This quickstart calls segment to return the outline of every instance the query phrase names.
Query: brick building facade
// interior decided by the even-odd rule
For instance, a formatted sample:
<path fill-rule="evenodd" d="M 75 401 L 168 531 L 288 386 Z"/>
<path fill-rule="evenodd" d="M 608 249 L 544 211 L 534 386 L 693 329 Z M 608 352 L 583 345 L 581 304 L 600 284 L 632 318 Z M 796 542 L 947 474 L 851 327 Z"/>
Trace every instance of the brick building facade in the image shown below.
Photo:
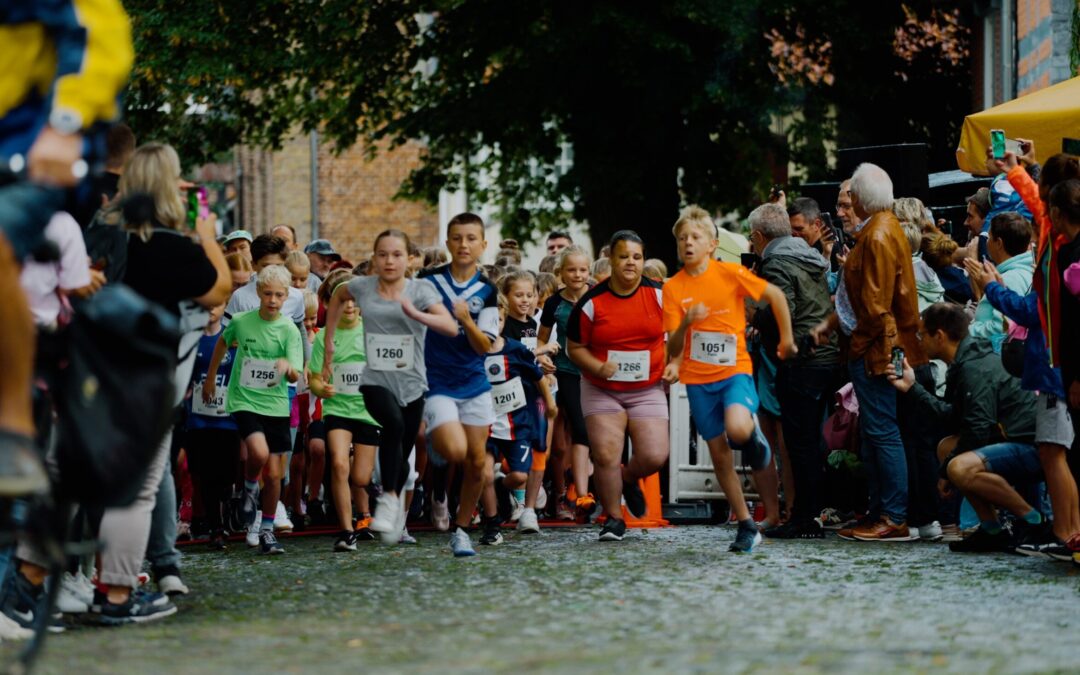
<path fill-rule="evenodd" d="M 411 143 L 389 152 L 382 147 L 374 160 L 365 160 L 363 147 L 355 146 L 336 156 L 328 144 L 318 144 L 316 167 L 317 179 L 317 209 L 312 208 L 312 149 L 310 136 L 298 135 L 285 142 L 280 151 L 272 152 L 246 147 L 237 148 L 235 156 L 239 175 L 239 224 L 254 234 L 265 232 L 280 224 L 293 225 L 302 244 L 313 238 L 312 215 L 317 212 L 319 237 L 329 239 L 344 257 L 355 262 L 369 255 L 376 234 L 385 228 L 404 230 L 420 246 L 435 245 L 439 232 L 437 211 L 421 203 L 392 199 L 401 183 L 419 160 L 420 144 Z"/>

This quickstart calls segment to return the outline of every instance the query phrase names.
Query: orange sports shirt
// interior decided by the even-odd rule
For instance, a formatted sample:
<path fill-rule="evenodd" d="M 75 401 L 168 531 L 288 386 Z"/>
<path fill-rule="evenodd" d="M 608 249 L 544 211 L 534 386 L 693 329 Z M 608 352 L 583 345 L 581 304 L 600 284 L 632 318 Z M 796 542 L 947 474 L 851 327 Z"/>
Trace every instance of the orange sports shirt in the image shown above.
<path fill-rule="evenodd" d="M 669 333 L 676 330 L 691 307 L 702 302 L 711 310 L 708 317 L 689 327 L 686 333 L 684 352 L 679 377 L 684 384 L 705 384 L 720 381 L 738 374 L 752 374 L 752 363 L 746 347 L 745 297 L 759 301 L 768 283 L 741 265 L 712 260 L 704 273 L 694 278 L 682 269 L 664 284 L 663 291 L 664 330 Z M 718 365 L 691 358 L 694 332 L 712 335 L 714 344 L 723 349 L 724 335 L 735 344 L 735 365 Z"/>

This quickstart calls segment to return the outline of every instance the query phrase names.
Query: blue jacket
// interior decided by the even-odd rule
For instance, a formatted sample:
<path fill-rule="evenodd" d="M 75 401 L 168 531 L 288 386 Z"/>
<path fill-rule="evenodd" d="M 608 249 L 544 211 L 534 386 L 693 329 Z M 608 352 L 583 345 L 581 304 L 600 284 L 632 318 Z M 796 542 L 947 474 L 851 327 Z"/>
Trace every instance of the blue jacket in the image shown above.
<path fill-rule="evenodd" d="M 992 282 L 986 286 L 985 295 L 993 307 L 1018 324 L 1028 329 L 1028 336 L 1025 343 L 1024 364 L 1021 385 L 1026 390 L 1043 392 L 1065 398 L 1065 393 L 1059 368 L 1052 367 L 1045 337 L 1041 325 L 1038 304 L 1038 294 L 1034 291 L 1022 296 L 996 282 Z"/>

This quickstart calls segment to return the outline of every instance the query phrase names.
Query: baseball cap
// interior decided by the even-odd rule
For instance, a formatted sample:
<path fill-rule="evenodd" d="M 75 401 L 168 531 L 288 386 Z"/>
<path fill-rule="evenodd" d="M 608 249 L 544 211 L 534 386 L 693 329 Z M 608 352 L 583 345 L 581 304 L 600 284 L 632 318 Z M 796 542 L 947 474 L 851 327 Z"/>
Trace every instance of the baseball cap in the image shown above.
<path fill-rule="evenodd" d="M 331 243 L 325 239 L 316 239 L 307 244 L 304 248 L 304 253 L 313 253 L 333 258 L 341 259 L 341 256 L 334 249 Z"/>
<path fill-rule="evenodd" d="M 991 206 L 990 193 L 990 189 L 986 187 L 982 187 L 977 190 L 976 193 L 966 198 L 966 202 L 975 204 L 980 213 L 987 214 L 990 210 Z"/>
<path fill-rule="evenodd" d="M 225 236 L 222 242 L 224 245 L 236 240 L 243 239 L 250 243 L 254 240 L 251 234 L 245 230 L 235 230 Z"/>

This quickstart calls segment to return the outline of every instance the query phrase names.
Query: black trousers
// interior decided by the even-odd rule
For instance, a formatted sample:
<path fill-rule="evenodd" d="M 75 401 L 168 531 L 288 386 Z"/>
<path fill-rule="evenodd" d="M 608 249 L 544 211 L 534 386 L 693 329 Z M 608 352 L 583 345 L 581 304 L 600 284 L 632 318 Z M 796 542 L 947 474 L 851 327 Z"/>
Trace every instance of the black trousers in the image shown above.
<path fill-rule="evenodd" d="M 912 397 L 900 394 L 897 398 L 897 420 L 905 452 L 908 471 L 908 525 L 921 526 L 928 524 L 939 518 L 937 483 L 939 466 L 936 449 L 943 435 L 940 425 L 928 422 L 925 417 L 919 415 Z M 931 366 L 928 364 L 915 368 L 916 381 L 929 392 L 934 393 L 936 385 Z"/>
<path fill-rule="evenodd" d="M 387 490 L 399 492 L 404 486 L 408 477 L 403 468 L 414 444 L 422 420 L 425 398 L 422 396 L 402 407 L 393 393 L 381 386 L 362 386 L 361 390 L 367 410 L 374 420 L 380 425 L 379 464 L 383 487 Z"/>
<path fill-rule="evenodd" d="M 781 364 L 777 372 L 776 389 L 781 411 L 781 424 L 791 466 L 784 469 L 790 471 L 795 485 L 795 502 L 791 509 L 791 521 L 807 521 L 818 516 L 822 509 L 822 489 L 824 477 L 825 457 L 822 441 L 822 429 L 836 374 L 837 367 L 832 365 Z"/>

